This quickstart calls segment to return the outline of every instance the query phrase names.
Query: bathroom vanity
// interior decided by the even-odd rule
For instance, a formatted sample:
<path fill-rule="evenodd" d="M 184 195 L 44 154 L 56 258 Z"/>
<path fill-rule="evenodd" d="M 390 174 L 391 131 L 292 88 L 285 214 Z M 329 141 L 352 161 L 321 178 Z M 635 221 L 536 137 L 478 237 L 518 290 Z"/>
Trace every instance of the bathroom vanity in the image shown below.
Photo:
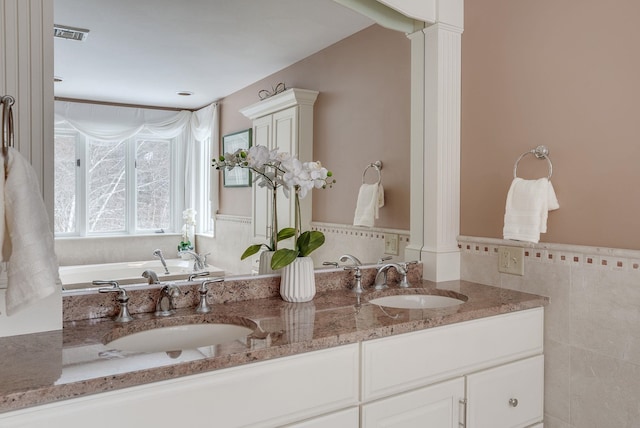
<path fill-rule="evenodd" d="M 459 306 L 437 309 L 393 309 L 370 304 L 366 295 L 359 301 L 347 290 L 331 290 L 319 293 L 310 305 L 285 303 L 277 297 L 215 305 L 213 318 L 194 318 L 191 308 L 176 315 L 187 322 L 222 322 L 242 314 L 260 327 L 244 341 L 201 348 L 198 356 L 186 352 L 170 357 L 161 353 L 121 355 L 105 346 L 105 341 L 126 334 L 129 326 L 116 326 L 108 319 L 66 322 L 61 376 L 54 384 L 3 394 L 0 406 L 0 426 L 10 428 L 39 426 L 72 428 L 76 427 L 144 426 L 168 426 L 337 427 L 419 426 L 448 427 L 532 427 L 543 422 L 543 297 L 459 281 L 435 285 L 424 280 L 422 287 L 404 291 L 393 288 L 383 293 L 436 293 L 468 296 L 468 300 Z M 134 323 L 155 323 L 151 318 L 139 317 Z"/>

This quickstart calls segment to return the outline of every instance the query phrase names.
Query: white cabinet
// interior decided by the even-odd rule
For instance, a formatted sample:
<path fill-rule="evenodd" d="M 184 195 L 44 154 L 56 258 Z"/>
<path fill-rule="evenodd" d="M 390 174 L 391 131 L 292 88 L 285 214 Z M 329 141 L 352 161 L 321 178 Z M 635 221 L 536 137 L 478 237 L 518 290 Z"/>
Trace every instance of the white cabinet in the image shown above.
<path fill-rule="evenodd" d="M 286 425 L 287 428 L 328 428 L 326 427 L 335 428 L 359 428 L 359 411 L 358 407 L 353 407 L 348 409 L 347 409 L 322 416 L 301 422 L 295 423 L 290 425 Z"/>
<path fill-rule="evenodd" d="M 297 157 L 302 161 L 311 161 L 313 154 L 313 106 L 318 95 L 317 91 L 297 89 L 291 89 L 242 109 L 241 113 L 253 121 L 253 145 L 263 145 L 271 149 L 277 148 L 282 152 L 287 152 Z M 271 232 L 271 193 L 266 189 L 252 186 L 252 227 L 253 237 L 267 243 Z M 294 212 L 294 200 L 286 198 L 282 192 L 278 192 L 278 228 L 293 226 Z M 303 230 L 308 230 L 311 219 L 311 196 L 301 200 L 300 210 Z"/>
<path fill-rule="evenodd" d="M 513 428 L 526 427 L 541 420 L 543 415 L 543 392 L 544 360 L 543 355 L 531 358 L 486 370 L 467 376 L 467 428 Z"/>
<path fill-rule="evenodd" d="M 319 421 L 335 419 L 344 421 L 336 427 L 358 427 L 344 422 L 349 415 L 339 414 L 333 417 L 329 413 L 358 407 L 358 384 L 359 348 L 356 343 L 331 349 L 308 353 L 144 385 L 45 405 L 0 415 L 0 426 L 4 428 L 28 428 L 42 426 L 50 428 L 112 428 L 115 422 L 119 426 L 170 428 L 178 426 L 263 427 L 276 427 L 316 417 Z M 304 427 L 322 426 L 310 421 Z"/>
<path fill-rule="evenodd" d="M 378 427 L 450 427 L 461 423 L 468 428 L 513 428 L 529 426 L 543 419 L 543 308 L 538 308 L 369 341 L 362 344 L 362 374 L 363 428 Z"/>
<path fill-rule="evenodd" d="M 416 427 L 459 428 L 464 409 L 460 401 L 465 396 L 464 379 L 460 377 L 453 380 L 398 395 L 362 406 L 362 428 L 411 428 Z"/>
<path fill-rule="evenodd" d="M 270 427 L 321 428 L 419 428 L 505 428 L 542 427 L 543 409 L 543 375 L 544 367 L 542 335 L 543 309 L 537 308 L 434 328 L 271 360 L 44 405 L 0 415 L 0 426 L 4 428 L 22 428 L 45 425 L 50 428 L 111 427 L 115 418 L 126 426 L 154 426 L 159 428 L 178 426 Z"/>

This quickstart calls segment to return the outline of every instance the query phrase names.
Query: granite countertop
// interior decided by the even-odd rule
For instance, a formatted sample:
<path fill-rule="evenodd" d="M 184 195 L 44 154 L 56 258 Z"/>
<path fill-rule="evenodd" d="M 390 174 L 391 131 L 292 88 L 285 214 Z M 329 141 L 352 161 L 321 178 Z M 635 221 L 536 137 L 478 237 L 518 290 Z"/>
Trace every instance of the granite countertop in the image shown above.
<path fill-rule="evenodd" d="M 137 313 L 133 322 L 118 325 L 108 317 L 66 320 L 62 331 L 47 332 L 0 339 L 0 357 L 3 362 L 0 372 L 0 413 L 36 405 L 158 381 L 285 356 L 490 316 L 544 306 L 548 298 L 525 293 L 462 281 L 435 283 L 420 280 L 412 282 L 419 285 L 408 289 L 391 288 L 382 292 L 367 292 L 360 299 L 344 287 L 320 291 L 312 301 L 307 303 L 288 303 L 275 296 L 212 304 L 212 312 L 204 315 L 195 313 L 191 300 L 173 316 L 159 318 L 150 313 Z M 249 326 L 254 332 L 244 339 L 218 345 L 180 351 L 147 353 L 127 353 L 112 349 L 104 344 L 121 336 L 151 328 L 194 323 L 229 323 Z M 467 300 L 463 305 L 439 309 L 400 309 L 384 308 L 367 302 L 372 298 L 401 293 L 438 294 Z"/>

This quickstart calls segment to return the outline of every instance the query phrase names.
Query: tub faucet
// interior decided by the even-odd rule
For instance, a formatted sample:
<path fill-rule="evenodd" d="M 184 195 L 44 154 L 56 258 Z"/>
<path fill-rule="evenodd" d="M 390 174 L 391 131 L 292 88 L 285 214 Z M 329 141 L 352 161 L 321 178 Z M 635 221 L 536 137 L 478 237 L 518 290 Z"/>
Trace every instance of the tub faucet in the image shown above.
<path fill-rule="evenodd" d="M 398 273 L 403 276 L 405 284 L 406 280 L 407 271 L 405 267 L 397 263 L 389 263 L 381 266 L 378 270 L 375 278 L 374 285 L 374 290 L 383 290 L 388 288 L 387 283 L 387 273 L 390 268 L 395 268 Z M 403 287 L 407 287 L 408 285 L 400 285 Z M 402 280 L 400 284 L 403 284 Z"/>
<path fill-rule="evenodd" d="M 142 277 L 147 278 L 148 280 L 148 284 L 152 285 L 153 284 L 158 284 L 160 283 L 158 279 L 157 274 L 152 270 L 146 270 L 142 273 Z"/>
<path fill-rule="evenodd" d="M 200 271 L 205 269 L 206 261 L 206 255 L 200 255 L 197 253 L 193 251 L 189 250 L 183 250 L 178 253 L 179 254 L 187 254 L 191 256 L 192 257 L 194 261 L 194 265 L 193 270 L 196 271 Z"/>
<path fill-rule="evenodd" d="M 154 249 L 153 255 L 154 257 L 159 258 L 165 270 L 165 275 L 169 275 L 170 273 L 167 266 L 166 261 L 160 249 L 156 249 L 155 251 Z"/>

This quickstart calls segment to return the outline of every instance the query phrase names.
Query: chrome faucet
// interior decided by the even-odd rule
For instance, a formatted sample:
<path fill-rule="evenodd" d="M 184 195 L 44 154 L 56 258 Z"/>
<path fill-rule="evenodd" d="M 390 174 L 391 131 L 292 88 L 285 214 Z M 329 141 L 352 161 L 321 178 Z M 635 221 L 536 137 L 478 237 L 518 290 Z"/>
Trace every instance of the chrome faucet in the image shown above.
<path fill-rule="evenodd" d="M 194 261 L 194 265 L 193 270 L 196 271 L 200 271 L 205 269 L 206 263 L 206 255 L 200 255 L 197 253 L 193 251 L 189 250 L 183 250 L 178 253 L 179 254 L 186 254 L 190 255 L 193 259 Z"/>
<path fill-rule="evenodd" d="M 163 286 L 160 290 L 160 295 L 156 304 L 156 309 L 155 316 L 167 316 L 171 315 L 175 313 L 175 305 L 174 298 L 180 296 L 180 289 L 176 286 L 172 284 L 168 284 Z"/>
<path fill-rule="evenodd" d="M 170 273 L 167 266 L 166 261 L 161 250 L 160 249 L 156 249 L 155 251 L 154 249 L 153 255 L 154 257 L 159 258 L 165 270 L 165 275 L 169 275 Z"/>
<path fill-rule="evenodd" d="M 406 280 L 407 271 L 405 267 L 400 264 L 396 263 L 389 263 L 381 266 L 378 270 L 375 278 L 374 285 L 374 290 L 383 290 L 388 288 L 387 283 L 387 273 L 390 268 L 395 268 L 398 273 L 403 276 L 404 280 L 400 284 L 401 287 L 408 287 L 408 284 Z M 406 285 L 402 285 L 404 281 Z"/>
<path fill-rule="evenodd" d="M 102 281 L 98 280 L 91 282 L 95 285 L 112 285 L 108 288 L 100 288 L 97 290 L 101 293 L 116 292 L 120 293 L 116 299 L 120 306 L 118 314 L 114 318 L 115 322 L 123 323 L 132 321 L 133 317 L 129 314 L 128 305 L 129 298 L 127 295 L 126 290 L 119 286 L 118 282 L 114 281 Z"/>
<path fill-rule="evenodd" d="M 361 266 L 362 264 L 360 260 L 354 256 L 349 254 L 345 254 L 341 256 L 339 260 L 342 262 L 344 262 L 351 261 L 353 266 Z"/>
<path fill-rule="evenodd" d="M 142 277 L 146 278 L 148 279 L 148 283 L 149 285 L 158 284 L 160 283 L 158 279 L 157 274 L 152 270 L 146 270 L 142 273 Z"/>

